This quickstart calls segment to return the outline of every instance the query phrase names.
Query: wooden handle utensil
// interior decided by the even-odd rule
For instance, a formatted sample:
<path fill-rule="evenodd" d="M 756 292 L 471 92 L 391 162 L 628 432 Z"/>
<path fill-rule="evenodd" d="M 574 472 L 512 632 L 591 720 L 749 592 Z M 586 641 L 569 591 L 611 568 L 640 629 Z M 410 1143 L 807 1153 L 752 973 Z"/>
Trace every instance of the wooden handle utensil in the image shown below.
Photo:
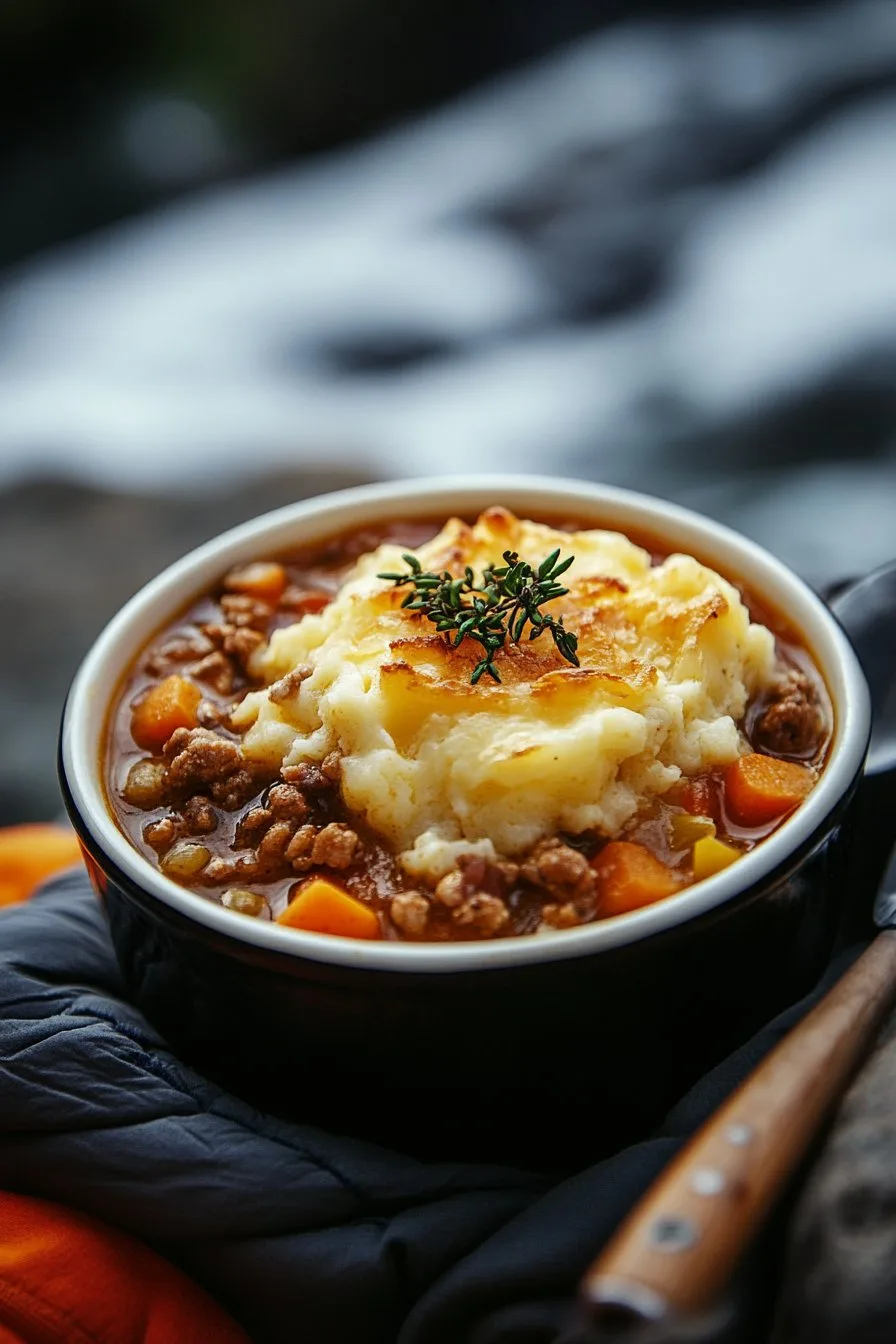
<path fill-rule="evenodd" d="M 786 1183 L 806 1154 L 809 1144 L 845 1088 L 896 1001 L 896 930 L 885 930 L 818 1005 L 785 1038 L 693 1138 L 628 1217 L 582 1280 L 582 1299 L 593 1322 L 609 1329 L 639 1322 L 670 1320 L 700 1311 L 714 1301 Z"/>

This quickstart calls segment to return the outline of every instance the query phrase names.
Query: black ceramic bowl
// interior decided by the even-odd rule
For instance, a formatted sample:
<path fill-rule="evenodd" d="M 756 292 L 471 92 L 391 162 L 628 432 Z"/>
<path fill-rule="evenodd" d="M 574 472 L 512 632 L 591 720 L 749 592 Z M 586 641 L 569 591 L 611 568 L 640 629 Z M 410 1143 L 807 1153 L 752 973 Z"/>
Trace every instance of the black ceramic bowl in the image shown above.
<path fill-rule="evenodd" d="M 838 835 L 868 747 L 869 709 L 866 683 L 850 645 L 820 599 L 780 562 L 736 533 L 661 501 L 592 484 L 514 477 L 477 477 L 364 487 L 290 506 L 231 531 L 172 566 L 134 597 L 102 633 L 75 678 L 64 715 L 60 753 L 63 785 L 132 997 L 181 1055 L 257 1105 L 432 1156 L 499 1158 L 554 1168 L 584 1160 L 643 1130 L 709 1064 L 812 982 L 829 951 L 834 923 Z M 674 897 L 632 914 L 545 936 L 449 945 L 361 942 L 307 933 L 241 917 L 172 883 L 132 847 L 113 820 L 104 795 L 101 762 L 108 705 L 135 654 L 166 621 L 235 564 L 328 538 L 369 521 L 474 513 L 494 502 L 526 514 L 563 516 L 661 538 L 669 550 L 692 551 L 787 616 L 812 652 L 827 682 L 836 717 L 830 758 L 812 795 L 770 838 L 729 868 Z"/>

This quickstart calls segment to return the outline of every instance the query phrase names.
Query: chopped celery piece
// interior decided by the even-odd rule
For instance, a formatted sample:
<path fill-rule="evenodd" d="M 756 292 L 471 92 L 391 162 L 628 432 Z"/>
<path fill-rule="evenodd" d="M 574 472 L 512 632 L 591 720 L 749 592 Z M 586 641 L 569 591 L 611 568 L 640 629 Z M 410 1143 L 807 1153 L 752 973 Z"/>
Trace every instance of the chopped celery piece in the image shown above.
<path fill-rule="evenodd" d="M 670 829 L 670 845 L 673 850 L 681 850 L 688 849 L 704 837 L 715 835 L 715 825 L 711 818 L 704 816 L 695 816 L 685 812 L 675 813 L 671 818 Z"/>

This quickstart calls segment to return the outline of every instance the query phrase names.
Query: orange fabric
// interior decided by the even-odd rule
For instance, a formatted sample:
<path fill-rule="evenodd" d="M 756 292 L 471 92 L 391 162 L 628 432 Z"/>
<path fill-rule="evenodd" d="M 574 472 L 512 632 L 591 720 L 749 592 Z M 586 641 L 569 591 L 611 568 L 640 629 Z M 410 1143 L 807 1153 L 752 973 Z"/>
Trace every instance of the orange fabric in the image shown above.
<path fill-rule="evenodd" d="M 47 823 L 27 823 L 0 829 L 0 907 L 27 899 L 40 884 L 55 873 L 79 862 L 81 855 L 79 843 L 73 831 L 65 827 Z"/>
<path fill-rule="evenodd" d="M 0 1192 L 0 1344 L 250 1344 L 249 1338 L 204 1291 L 144 1245 L 81 1214 L 49 1202 Z M 0 829 L 0 907 L 25 900 L 49 877 L 83 858 L 75 833 L 64 827 L 35 822 Z"/>
<path fill-rule="evenodd" d="M 247 1335 L 206 1293 L 158 1255 L 126 1235 L 106 1228 L 89 1217 L 52 1203 L 0 1192 L 0 1344 L 251 1344 Z"/>

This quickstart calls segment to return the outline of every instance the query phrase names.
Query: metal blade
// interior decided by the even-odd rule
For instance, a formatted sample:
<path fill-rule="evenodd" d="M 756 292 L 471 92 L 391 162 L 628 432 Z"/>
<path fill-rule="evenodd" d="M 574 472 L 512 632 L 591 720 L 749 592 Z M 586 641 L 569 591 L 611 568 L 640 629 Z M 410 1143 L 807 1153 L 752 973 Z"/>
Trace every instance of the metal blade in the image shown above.
<path fill-rule="evenodd" d="M 881 929 L 896 928 L 896 845 L 892 851 L 874 903 L 873 914 L 875 924 Z"/>

